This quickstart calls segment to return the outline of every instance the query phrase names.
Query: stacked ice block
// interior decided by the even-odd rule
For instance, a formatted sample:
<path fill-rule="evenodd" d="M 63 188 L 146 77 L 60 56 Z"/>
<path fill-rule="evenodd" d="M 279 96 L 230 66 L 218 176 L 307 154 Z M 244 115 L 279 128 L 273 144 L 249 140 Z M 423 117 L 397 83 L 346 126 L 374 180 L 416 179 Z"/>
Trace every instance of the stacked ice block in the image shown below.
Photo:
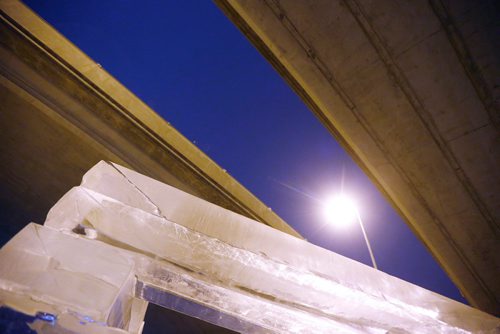
<path fill-rule="evenodd" d="M 239 332 L 252 333 L 439 333 L 495 332 L 500 329 L 499 319 L 283 233 L 112 163 L 100 162 L 84 176 L 81 186 L 73 188 L 51 209 L 44 226 L 30 224 L 7 244 L 0 252 L 0 302 L 25 313 L 43 312 L 57 316 L 54 322 L 38 321 L 31 326 L 43 333 L 58 328 L 77 333 L 125 332 L 136 333 L 141 331 L 147 302 L 152 302 Z"/>

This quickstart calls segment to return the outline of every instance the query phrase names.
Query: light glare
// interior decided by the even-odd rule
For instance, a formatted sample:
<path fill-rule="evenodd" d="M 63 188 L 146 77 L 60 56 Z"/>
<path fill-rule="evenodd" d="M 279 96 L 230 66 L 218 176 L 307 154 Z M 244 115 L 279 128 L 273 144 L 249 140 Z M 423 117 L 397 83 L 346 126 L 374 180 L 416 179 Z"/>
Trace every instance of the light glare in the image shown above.
<path fill-rule="evenodd" d="M 326 201 L 324 207 L 324 215 L 327 221 L 328 222 L 334 225 L 343 227 L 347 226 L 351 224 L 356 220 L 357 216 L 357 211 L 356 207 L 351 199 L 343 195 L 338 195 Z"/>

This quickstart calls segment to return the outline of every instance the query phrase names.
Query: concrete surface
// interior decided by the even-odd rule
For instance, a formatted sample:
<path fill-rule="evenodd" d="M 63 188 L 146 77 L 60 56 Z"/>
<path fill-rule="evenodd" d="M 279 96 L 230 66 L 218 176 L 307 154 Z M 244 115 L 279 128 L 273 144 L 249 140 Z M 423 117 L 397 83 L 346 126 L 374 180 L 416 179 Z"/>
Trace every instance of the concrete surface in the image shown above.
<path fill-rule="evenodd" d="M 43 222 L 48 209 L 70 188 L 79 184 L 84 172 L 101 160 L 108 160 L 124 165 L 216 204 L 296 236 L 296 232 L 233 178 L 104 70 L 30 10 L 18 1 L 0 0 L 0 143 L 0 162 L 1 243 L 5 242 L 30 221 Z"/>
<path fill-rule="evenodd" d="M 218 5 L 272 64 L 331 132 L 353 156 L 433 254 L 472 305 L 495 314 L 500 314 L 500 244 L 499 231 L 500 209 L 500 179 L 499 42 L 500 37 L 498 4 L 488 1 L 471 1 L 325 0 L 303 1 L 253 0 L 217 0 Z"/>

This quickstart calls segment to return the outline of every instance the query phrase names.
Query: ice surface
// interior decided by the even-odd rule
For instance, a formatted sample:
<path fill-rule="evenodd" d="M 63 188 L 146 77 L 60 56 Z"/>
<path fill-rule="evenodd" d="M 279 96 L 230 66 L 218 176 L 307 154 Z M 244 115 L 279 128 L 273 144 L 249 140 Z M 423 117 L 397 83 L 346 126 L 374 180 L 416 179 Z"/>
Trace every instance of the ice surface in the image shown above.
<path fill-rule="evenodd" d="M 81 186 L 73 188 L 52 208 L 42 229 L 34 229 L 53 236 L 49 244 L 36 242 L 28 246 L 19 234 L 0 251 L 2 292 L 32 297 L 43 290 L 54 306 L 76 309 L 107 325 L 126 330 L 138 330 L 144 316 L 145 302 L 131 298 L 130 291 L 135 290 L 135 297 L 173 309 L 227 328 L 246 333 L 442 333 L 495 332 L 500 329 L 499 319 L 281 232 L 117 165 L 101 162 L 86 174 Z M 64 287 L 59 290 L 50 284 L 50 279 L 60 274 Z M 81 283 L 89 293 L 74 292 L 75 281 Z M 31 305 L 29 300 L 15 304 L 11 295 L 8 305 Z M 71 279 L 57 272 L 61 267 L 62 262 Z M 88 297 L 99 295 L 99 303 L 92 305 Z M 95 249 L 78 250 L 95 244 Z M 22 262 L 24 269 L 15 266 Z"/>
<path fill-rule="evenodd" d="M 91 327 L 112 327 L 138 332 L 141 324 L 131 323 L 130 318 L 135 289 L 134 253 L 130 255 L 118 248 L 88 240 L 75 235 L 68 235 L 51 228 L 30 223 L 0 250 L 0 300 L 3 304 L 31 315 L 41 311 L 58 316 L 58 325 L 65 323 L 69 325 L 82 322 Z M 36 326 L 48 326 L 43 321 Z M 95 331 L 102 332 L 102 328 Z"/>
<path fill-rule="evenodd" d="M 211 279 L 219 285 L 234 292 L 250 294 L 254 299 L 271 301 L 335 322 L 359 326 L 364 330 L 385 331 L 398 328 L 413 332 L 454 332 L 495 329 L 499 320 L 476 310 L 381 272 L 278 231 L 117 165 L 102 162 L 86 174 L 81 187 L 75 188 L 52 209 L 45 224 L 58 228 L 73 229 L 74 225 L 67 226 L 68 221 L 85 221 L 86 226 L 95 229 L 102 240 L 111 240 L 158 259 L 163 259 Z M 58 217 L 58 213 L 75 206 L 80 207 L 79 216 L 74 219 L 66 212 Z M 288 322 L 291 327 L 297 317 L 293 317 Z"/>

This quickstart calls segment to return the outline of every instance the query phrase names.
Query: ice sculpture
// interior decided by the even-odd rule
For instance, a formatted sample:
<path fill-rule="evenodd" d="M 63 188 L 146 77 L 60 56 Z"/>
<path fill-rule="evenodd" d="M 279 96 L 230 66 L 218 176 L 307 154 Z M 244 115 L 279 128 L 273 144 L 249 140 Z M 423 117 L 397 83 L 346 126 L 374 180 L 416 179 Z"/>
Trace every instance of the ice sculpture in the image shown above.
<path fill-rule="evenodd" d="M 53 321 L 36 321 L 31 326 L 41 333 L 48 333 L 55 328 L 71 333 L 140 333 L 148 301 L 236 331 L 247 333 L 492 333 L 500 330 L 500 320 L 492 316 L 298 239 L 112 163 L 101 162 L 84 175 L 81 186 L 71 189 L 50 211 L 44 226 L 30 224 L 0 250 L 0 300 L 2 304 L 29 314 L 40 312 L 54 316 Z"/>

